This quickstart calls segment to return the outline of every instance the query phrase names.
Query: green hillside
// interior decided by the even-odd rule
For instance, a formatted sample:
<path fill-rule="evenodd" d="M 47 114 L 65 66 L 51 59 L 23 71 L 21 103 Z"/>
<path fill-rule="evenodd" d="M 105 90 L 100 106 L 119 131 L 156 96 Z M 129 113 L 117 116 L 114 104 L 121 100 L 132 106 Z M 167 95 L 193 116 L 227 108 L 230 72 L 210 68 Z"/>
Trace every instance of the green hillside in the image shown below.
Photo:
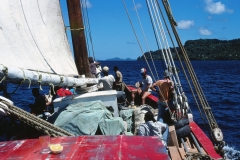
<path fill-rule="evenodd" d="M 201 39 L 197 40 L 189 40 L 184 44 L 185 50 L 186 50 L 190 60 L 240 60 L 240 39 L 227 40 L 209 39 Z M 162 50 L 158 50 L 156 51 L 151 51 L 151 52 L 153 59 L 160 60 L 162 59 Z M 174 59 L 177 59 L 176 53 L 174 48 L 170 48 L 172 54 Z M 151 59 L 150 58 L 149 52 L 146 52 L 145 55 L 147 59 Z M 137 60 L 144 60 L 143 56 L 137 58 Z M 181 53 L 178 47 L 177 48 L 178 52 L 181 56 Z"/>

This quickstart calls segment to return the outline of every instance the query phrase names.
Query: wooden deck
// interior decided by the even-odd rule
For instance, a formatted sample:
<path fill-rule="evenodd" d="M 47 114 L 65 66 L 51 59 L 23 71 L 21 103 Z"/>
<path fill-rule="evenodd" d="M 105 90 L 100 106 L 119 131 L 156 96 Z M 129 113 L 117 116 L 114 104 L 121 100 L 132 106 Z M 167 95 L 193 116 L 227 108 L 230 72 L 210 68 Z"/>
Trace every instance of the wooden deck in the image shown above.
<path fill-rule="evenodd" d="M 189 137 L 186 137 L 185 141 L 184 142 L 185 146 L 187 150 L 187 152 L 185 151 L 184 146 L 183 144 L 178 142 L 174 126 L 169 126 L 169 141 L 168 146 L 169 154 L 172 160 L 178 160 L 185 159 L 188 152 L 189 153 L 199 153 L 196 146 L 193 142 Z M 206 153 L 201 147 L 201 151 L 203 154 L 207 154 Z"/>

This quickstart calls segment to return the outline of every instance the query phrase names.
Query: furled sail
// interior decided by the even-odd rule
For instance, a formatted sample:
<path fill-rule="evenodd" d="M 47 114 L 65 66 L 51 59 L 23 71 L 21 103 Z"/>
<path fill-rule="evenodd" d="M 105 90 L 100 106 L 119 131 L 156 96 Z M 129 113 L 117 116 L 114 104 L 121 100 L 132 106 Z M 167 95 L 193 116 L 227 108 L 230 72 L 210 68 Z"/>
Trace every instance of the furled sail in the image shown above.
<path fill-rule="evenodd" d="M 4 66 L 8 66 L 39 71 L 64 75 L 76 75 L 78 74 L 72 54 L 70 50 L 66 35 L 60 7 L 59 0 L 2 0 L 0 4 L 0 9 L 1 13 L 0 18 L 0 64 Z"/>

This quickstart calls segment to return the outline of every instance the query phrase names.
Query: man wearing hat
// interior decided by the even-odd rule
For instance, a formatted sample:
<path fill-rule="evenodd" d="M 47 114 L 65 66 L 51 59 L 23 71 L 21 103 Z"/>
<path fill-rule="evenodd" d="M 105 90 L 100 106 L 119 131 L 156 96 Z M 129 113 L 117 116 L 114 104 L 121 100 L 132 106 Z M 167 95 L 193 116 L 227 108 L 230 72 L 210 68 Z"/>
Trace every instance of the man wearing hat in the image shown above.
<path fill-rule="evenodd" d="M 111 90 L 114 82 L 115 82 L 115 77 L 114 79 L 113 75 L 109 75 L 108 72 L 109 72 L 109 68 L 106 66 L 104 66 L 102 70 L 104 76 L 103 77 L 99 79 L 98 85 L 100 85 L 101 82 L 103 85 L 102 91 L 103 90 Z"/>
<path fill-rule="evenodd" d="M 132 100 L 131 105 L 134 105 L 134 99 L 136 95 L 140 95 L 142 98 L 142 105 L 146 103 L 145 102 L 146 97 L 150 95 L 151 93 L 149 91 L 150 88 L 153 82 L 152 83 L 152 78 L 148 75 L 147 74 L 147 70 L 144 68 L 142 68 L 140 72 L 143 78 L 139 83 L 140 83 L 139 87 L 138 85 L 136 90 L 132 90 Z"/>
<path fill-rule="evenodd" d="M 156 81 L 151 87 L 152 90 L 158 92 L 158 99 L 159 97 L 158 104 L 158 117 L 157 119 L 162 122 L 163 122 L 164 115 L 165 109 L 171 106 L 171 103 L 173 99 L 173 94 L 172 94 L 174 90 L 174 84 L 170 79 L 170 75 L 168 71 L 166 70 L 165 69 L 164 75 L 164 79 Z"/>

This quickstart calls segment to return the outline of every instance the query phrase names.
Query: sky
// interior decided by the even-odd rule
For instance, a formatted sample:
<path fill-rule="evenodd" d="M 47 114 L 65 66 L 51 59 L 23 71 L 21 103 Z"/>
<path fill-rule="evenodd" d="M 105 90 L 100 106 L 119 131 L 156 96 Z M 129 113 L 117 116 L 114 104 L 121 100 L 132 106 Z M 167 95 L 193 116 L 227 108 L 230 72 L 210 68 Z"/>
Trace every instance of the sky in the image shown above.
<path fill-rule="evenodd" d="M 84 13 L 88 15 L 89 27 L 85 26 L 86 29 L 91 31 L 92 45 L 89 50 L 89 55 L 94 56 L 96 60 L 103 60 L 117 57 L 123 59 L 129 58 L 136 59 L 145 52 L 158 50 L 158 48 L 149 16 L 145 0 L 81 0 L 84 4 Z M 228 40 L 240 38 L 240 22 L 239 18 L 240 12 L 240 0 L 169 0 L 169 1 L 173 16 L 178 25 L 177 28 L 182 44 L 184 44 L 187 40 L 206 39 L 213 39 Z M 69 26 L 69 22 L 68 18 L 66 0 L 60 0 L 65 26 Z M 131 21 L 130 23 L 123 1 L 125 2 Z M 70 32 L 68 32 L 70 47 L 72 47 Z M 135 31 L 137 36 L 137 40 L 131 25 L 132 22 Z M 163 9 L 162 1 L 158 0 L 162 9 Z M 172 44 L 169 41 L 168 45 L 172 48 Z M 139 23 L 137 14 L 139 15 L 140 23 Z M 87 40 L 90 47 L 90 39 Z"/>

